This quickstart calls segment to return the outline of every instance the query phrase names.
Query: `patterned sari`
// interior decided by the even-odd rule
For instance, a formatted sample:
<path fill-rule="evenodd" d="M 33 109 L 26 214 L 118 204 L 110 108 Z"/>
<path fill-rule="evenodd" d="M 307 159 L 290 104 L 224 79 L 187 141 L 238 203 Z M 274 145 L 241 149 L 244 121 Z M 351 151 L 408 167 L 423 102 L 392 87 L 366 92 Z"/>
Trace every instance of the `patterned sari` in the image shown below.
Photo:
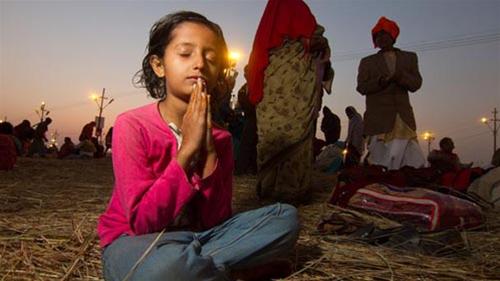
<path fill-rule="evenodd" d="M 258 140 L 257 149 L 258 180 L 257 187 L 258 197 L 292 203 L 297 203 L 310 197 L 310 186 L 313 158 L 312 145 L 317 115 L 321 102 L 321 96 L 317 90 L 317 79 L 315 59 L 305 54 L 303 44 L 299 41 L 285 41 L 281 47 L 271 50 L 269 54 L 269 64 L 265 71 L 264 78 L 264 95 L 262 101 L 256 106 Z"/>

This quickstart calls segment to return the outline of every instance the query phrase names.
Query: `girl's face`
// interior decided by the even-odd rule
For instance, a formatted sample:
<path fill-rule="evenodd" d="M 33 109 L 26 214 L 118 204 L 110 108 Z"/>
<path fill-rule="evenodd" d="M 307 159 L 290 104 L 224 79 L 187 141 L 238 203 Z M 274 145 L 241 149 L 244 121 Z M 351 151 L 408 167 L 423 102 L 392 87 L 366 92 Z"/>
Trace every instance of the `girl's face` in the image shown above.
<path fill-rule="evenodd" d="M 183 22 L 176 27 L 172 32 L 172 38 L 166 47 L 163 59 L 153 56 L 150 62 L 157 76 L 166 79 L 166 87 L 167 95 L 173 95 L 188 102 L 194 85 L 199 77 L 205 83 L 207 91 L 210 95 L 216 84 L 216 82 L 222 69 L 222 45 L 215 32 L 208 27 L 202 24 L 194 22 Z"/>

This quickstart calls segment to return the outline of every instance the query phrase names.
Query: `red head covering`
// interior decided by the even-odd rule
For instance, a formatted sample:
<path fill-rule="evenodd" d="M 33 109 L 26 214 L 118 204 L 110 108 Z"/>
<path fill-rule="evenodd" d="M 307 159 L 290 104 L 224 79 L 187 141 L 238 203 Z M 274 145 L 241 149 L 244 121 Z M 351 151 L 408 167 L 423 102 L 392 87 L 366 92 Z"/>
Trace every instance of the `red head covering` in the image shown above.
<path fill-rule="evenodd" d="M 376 25 L 373 27 L 372 32 L 372 38 L 374 45 L 375 48 L 378 47 L 375 42 L 375 37 L 378 32 L 383 31 L 387 32 L 392 38 L 395 42 L 398 36 L 400 31 L 398 26 L 397 23 L 387 18 L 382 16 L 378 21 Z"/>
<path fill-rule="evenodd" d="M 284 38 L 294 39 L 301 38 L 310 39 L 316 27 L 316 21 L 308 7 L 302 0 L 269 0 L 267 4 L 256 33 L 248 65 L 248 80 L 247 82 L 250 102 L 255 105 L 261 101 L 263 96 L 264 72 L 267 67 L 269 62 L 268 51 L 273 48 L 281 45 Z"/>

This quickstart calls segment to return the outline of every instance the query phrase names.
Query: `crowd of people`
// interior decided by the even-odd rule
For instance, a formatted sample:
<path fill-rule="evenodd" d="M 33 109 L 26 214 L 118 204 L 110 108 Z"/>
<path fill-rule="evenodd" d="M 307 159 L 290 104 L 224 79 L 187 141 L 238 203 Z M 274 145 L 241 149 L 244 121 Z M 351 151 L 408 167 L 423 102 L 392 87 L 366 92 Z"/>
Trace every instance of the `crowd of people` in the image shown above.
<path fill-rule="evenodd" d="M 33 125 L 29 120 L 24 120 L 14 127 L 10 122 L 5 121 L 0 123 L 0 170 L 8 170 L 12 169 L 17 161 L 17 157 L 44 157 L 63 159 L 98 158 L 104 157 L 108 150 L 111 149 L 112 131 L 112 126 L 106 135 L 104 145 L 98 142 L 98 138 L 94 136 L 95 122 L 90 122 L 83 127 L 79 139 L 79 143 L 75 144 L 70 137 L 65 137 L 62 145 L 59 148 L 54 140 L 49 140 L 47 133 L 52 122 L 52 118 L 48 117 Z"/>

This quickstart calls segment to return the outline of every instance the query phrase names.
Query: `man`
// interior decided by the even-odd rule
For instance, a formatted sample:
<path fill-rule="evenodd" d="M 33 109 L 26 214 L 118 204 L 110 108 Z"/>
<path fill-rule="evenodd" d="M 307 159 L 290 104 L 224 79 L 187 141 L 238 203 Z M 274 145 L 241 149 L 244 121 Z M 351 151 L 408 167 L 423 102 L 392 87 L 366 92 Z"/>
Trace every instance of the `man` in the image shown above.
<path fill-rule="evenodd" d="M 46 148 L 45 144 L 48 140 L 46 136 L 46 132 L 48 131 L 48 125 L 52 124 L 52 119 L 50 118 L 46 118 L 45 120 L 37 124 L 34 135 L 34 139 L 33 142 L 30 147 L 28 154 L 29 157 L 33 156 L 34 154 L 38 154 L 39 156 L 44 157 L 47 152 L 47 148 Z"/>
<path fill-rule="evenodd" d="M 24 155 L 27 151 L 28 148 L 30 144 L 33 139 L 35 131 L 31 126 L 31 124 L 29 120 L 23 120 L 22 122 L 14 127 L 14 136 L 21 142 L 22 148 L 21 155 Z"/>
<path fill-rule="evenodd" d="M 70 137 L 65 137 L 64 139 L 64 143 L 61 147 L 57 154 L 57 158 L 60 159 L 68 158 L 73 155 L 77 156 L 76 155 L 76 148 Z"/>
<path fill-rule="evenodd" d="M 349 120 L 348 127 L 348 132 L 346 140 L 347 153 L 345 162 L 346 166 L 352 166 L 358 165 L 362 156 L 364 152 L 363 124 L 363 119 L 361 115 L 357 111 L 354 107 L 349 106 L 344 110 Z"/>
<path fill-rule="evenodd" d="M 86 140 L 91 140 L 95 126 L 96 126 L 96 122 L 92 121 L 88 123 L 82 128 L 82 129 L 81 133 L 79 137 L 79 141 L 82 142 Z"/>
<path fill-rule="evenodd" d="M 432 168 L 436 169 L 442 172 L 455 172 L 459 170 L 461 166 L 459 158 L 454 152 L 453 154 L 454 144 L 451 138 L 445 137 L 439 141 L 440 150 L 434 150 L 430 152 L 428 156 L 428 160 Z"/>
<path fill-rule="evenodd" d="M 359 66 L 357 81 L 357 91 L 366 97 L 366 111 L 364 115 L 364 133 L 368 137 L 369 163 L 384 166 L 389 169 L 398 169 L 404 166 L 422 167 L 425 163 L 425 158 L 418 144 L 415 118 L 409 99 L 408 92 L 416 92 L 422 86 L 422 78 L 419 72 L 417 56 L 414 52 L 407 52 L 393 47 L 399 33 L 399 28 L 395 22 L 382 16 L 372 30 L 372 37 L 375 47 L 382 49 L 377 53 L 362 59 Z"/>

